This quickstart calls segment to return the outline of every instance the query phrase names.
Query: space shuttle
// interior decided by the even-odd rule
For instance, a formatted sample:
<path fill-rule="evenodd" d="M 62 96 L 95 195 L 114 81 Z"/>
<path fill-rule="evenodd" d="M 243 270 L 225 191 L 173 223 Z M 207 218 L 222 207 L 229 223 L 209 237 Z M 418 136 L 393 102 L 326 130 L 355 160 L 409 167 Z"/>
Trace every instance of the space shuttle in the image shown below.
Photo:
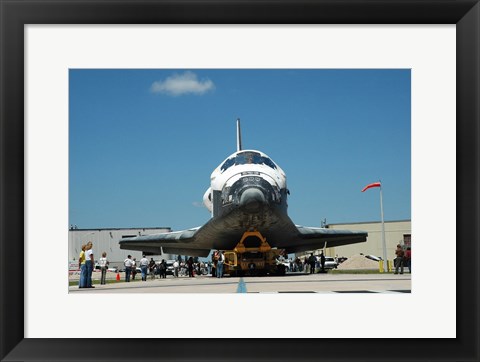
<path fill-rule="evenodd" d="M 254 231 L 261 233 L 271 247 L 281 249 L 288 253 L 294 253 L 363 242 L 367 240 L 368 233 L 363 231 L 340 230 L 318 227 L 307 227 L 294 224 L 287 213 L 289 192 L 285 172 L 266 154 L 257 150 L 243 150 L 242 145 L 240 123 L 238 118 L 237 123 L 237 150 L 218 165 L 212 173 L 210 179 L 210 186 L 204 194 L 203 199 L 204 204 L 211 214 L 210 220 L 202 226 L 184 230 L 121 239 L 119 243 L 121 249 L 141 251 L 147 255 L 174 254 L 207 257 L 212 249 L 225 250 L 233 250 L 242 238 L 245 233 Z M 255 244 L 255 240 L 249 242 Z"/>

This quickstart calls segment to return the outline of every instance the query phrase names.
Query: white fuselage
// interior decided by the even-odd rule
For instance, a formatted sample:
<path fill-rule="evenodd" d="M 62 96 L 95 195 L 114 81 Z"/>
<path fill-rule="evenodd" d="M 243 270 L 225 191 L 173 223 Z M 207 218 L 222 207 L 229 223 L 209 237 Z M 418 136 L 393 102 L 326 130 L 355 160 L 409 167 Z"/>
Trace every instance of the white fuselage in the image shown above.
<path fill-rule="evenodd" d="M 222 195 L 223 203 L 227 203 L 233 201 L 226 198 L 233 197 L 227 192 L 231 187 L 241 179 L 249 178 L 253 182 L 263 180 L 267 182 L 271 187 L 274 199 L 279 198 L 281 190 L 286 189 L 286 176 L 283 170 L 276 164 L 263 152 L 255 150 L 242 150 L 232 154 L 223 161 L 211 174 L 211 185 L 204 195 L 204 204 L 214 217 L 213 195 Z"/>

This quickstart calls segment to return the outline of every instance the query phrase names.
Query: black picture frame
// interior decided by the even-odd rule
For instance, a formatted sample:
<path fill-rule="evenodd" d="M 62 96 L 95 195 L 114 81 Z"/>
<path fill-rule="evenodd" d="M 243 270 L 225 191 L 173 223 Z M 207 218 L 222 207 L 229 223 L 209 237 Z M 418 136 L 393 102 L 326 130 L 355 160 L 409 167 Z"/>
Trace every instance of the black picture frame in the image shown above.
<path fill-rule="evenodd" d="M 261 361 L 325 360 L 340 361 L 416 361 L 420 360 L 479 361 L 479 266 L 479 150 L 480 6 L 477 0 L 441 0 L 423 1 L 353 0 L 331 1 L 314 0 L 254 1 L 218 1 L 208 0 L 190 1 L 122 0 L 38 1 L 1 0 L 1 111 L 0 130 L 1 144 L 0 221 L 1 315 L 0 357 L 2 361 L 59 361 L 63 360 L 92 361 L 156 360 Z M 248 339 L 28 339 L 24 338 L 24 280 L 23 269 L 19 262 L 24 251 L 24 24 L 154 24 L 158 23 L 223 24 L 227 23 L 258 24 L 456 24 L 457 94 L 457 232 L 456 248 L 457 260 L 457 339 L 419 339 L 405 340 L 383 339 Z M 290 320 L 295 320 L 295 311 L 285 311 Z M 443 252 L 438 250 L 438 256 L 443 258 Z M 17 273 L 6 273 L 14 269 Z"/>

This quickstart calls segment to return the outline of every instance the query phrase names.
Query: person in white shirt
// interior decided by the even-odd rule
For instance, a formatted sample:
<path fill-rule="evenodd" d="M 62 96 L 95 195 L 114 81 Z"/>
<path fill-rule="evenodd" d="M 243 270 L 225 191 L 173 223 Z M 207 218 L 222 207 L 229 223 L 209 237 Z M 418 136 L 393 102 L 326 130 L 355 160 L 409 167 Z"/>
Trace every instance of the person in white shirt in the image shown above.
<path fill-rule="evenodd" d="M 94 264 L 94 259 L 92 247 L 93 247 L 93 242 L 89 241 L 86 246 L 85 254 L 86 264 L 86 274 L 87 272 L 86 279 L 86 288 L 94 288 L 94 286 L 92 286 L 92 275 Z"/>
<path fill-rule="evenodd" d="M 173 262 L 174 272 L 174 277 L 178 277 L 179 265 L 179 263 L 176 259 L 174 263 Z"/>
<path fill-rule="evenodd" d="M 125 270 L 125 282 L 130 282 L 130 277 L 132 270 L 133 262 L 131 259 L 131 255 L 128 255 L 124 262 Z"/>
<path fill-rule="evenodd" d="M 142 277 L 142 281 L 146 281 L 147 277 L 147 270 L 149 263 L 148 259 L 147 259 L 144 254 L 142 258 L 140 261 L 140 265 Z"/>
<path fill-rule="evenodd" d="M 101 279 L 100 284 L 104 285 L 105 283 L 106 285 L 106 276 L 107 270 L 109 263 L 106 257 L 107 253 L 103 251 L 102 256 L 99 260 L 99 265 L 101 269 Z"/>

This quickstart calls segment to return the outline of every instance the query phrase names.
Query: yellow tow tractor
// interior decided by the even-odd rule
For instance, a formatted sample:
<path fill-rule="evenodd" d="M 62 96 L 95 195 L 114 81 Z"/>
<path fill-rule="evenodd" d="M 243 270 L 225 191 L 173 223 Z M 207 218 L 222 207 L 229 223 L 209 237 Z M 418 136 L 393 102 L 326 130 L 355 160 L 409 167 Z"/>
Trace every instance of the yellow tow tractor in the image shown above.
<path fill-rule="evenodd" d="M 254 230 L 244 232 L 241 239 L 234 249 L 224 251 L 225 261 L 224 268 L 224 272 L 231 276 L 254 275 L 285 275 L 286 267 L 276 259 L 284 254 L 284 250 L 271 247 L 259 231 Z"/>

